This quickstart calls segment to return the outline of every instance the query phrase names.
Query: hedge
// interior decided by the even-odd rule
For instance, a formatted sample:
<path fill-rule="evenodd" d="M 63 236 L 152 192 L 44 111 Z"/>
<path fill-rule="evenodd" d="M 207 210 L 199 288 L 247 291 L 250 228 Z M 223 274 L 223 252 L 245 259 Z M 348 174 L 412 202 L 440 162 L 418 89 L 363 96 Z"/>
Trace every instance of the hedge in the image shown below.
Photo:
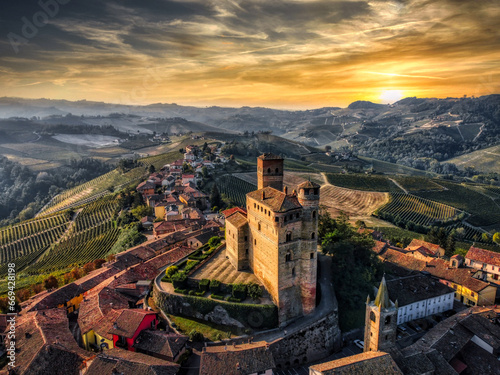
<path fill-rule="evenodd" d="M 237 298 L 232 296 L 230 296 L 226 298 L 226 301 L 232 302 L 241 303 L 244 299 Z"/>
<path fill-rule="evenodd" d="M 247 295 L 247 286 L 244 284 L 240 284 L 242 283 L 238 284 L 233 284 L 232 289 L 232 297 L 233 297 L 240 300 L 245 300 Z"/>
<path fill-rule="evenodd" d="M 189 260 L 186 266 L 183 271 L 187 274 L 188 272 L 199 264 L 199 261 L 197 260 Z"/>
<path fill-rule="evenodd" d="M 199 283 L 199 289 L 205 292 L 207 292 L 209 290 L 210 280 L 208 279 L 202 279 Z"/>
<path fill-rule="evenodd" d="M 212 293 L 216 293 L 220 290 L 221 282 L 218 280 L 214 279 L 210 281 L 210 287 L 209 285 L 210 290 Z"/>
<path fill-rule="evenodd" d="M 153 294 L 158 306 L 167 313 L 178 314 L 186 314 L 189 312 L 184 308 L 187 302 L 195 313 L 188 315 L 194 317 L 198 313 L 205 315 L 213 311 L 216 306 L 221 306 L 227 311 L 230 317 L 239 321 L 245 325 L 253 328 L 260 329 L 274 328 L 278 326 L 278 308 L 274 305 L 265 305 L 225 302 L 221 302 L 208 298 L 193 296 L 181 296 L 160 292 L 156 287 Z"/>
<path fill-rule="evenodd" d="M 187 295 L 188 294 L 188 290 L 186 289 L 175 288 L 174 291 L 176 293 Z"/>
<path fill-rule="evenodd" d="M 187 279 L 187 275 L 183 272 L 179 272 L 175 274 L 171 277 L 171 278 L 174 288 L 184 288 L 186 284 Z"/>
<path fill-rule="evenodd" d="M 213 299 L 222 300 L 224 300 L 224 296 L 219 295 L 215 294 L 211 294 L 211 296 L 209 296 Z"/>
<path fill-rule="evenodd" d="M 166 276 L 162 277 L 161 281 L 164 282 L 171 282 L 171 278 L 169 278 L 169 277 L 165 275 Z"/>

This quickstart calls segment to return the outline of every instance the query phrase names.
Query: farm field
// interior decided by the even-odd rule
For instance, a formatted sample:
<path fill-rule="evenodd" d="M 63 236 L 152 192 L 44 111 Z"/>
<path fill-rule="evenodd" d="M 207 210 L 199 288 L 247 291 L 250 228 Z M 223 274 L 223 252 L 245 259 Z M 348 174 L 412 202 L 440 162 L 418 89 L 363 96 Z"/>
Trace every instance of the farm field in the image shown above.
<path fill-rule="evenodd" d="M 434 190 L 437 191 L 442 191 L 444 190 L 443 186 L 439 185 L 439 183 L 435 181 L 425 177 L 413 176 L 394 176 L 390 178 L 392 178 L 400 185 L 409 192 L 428 191 Z"/>
<path fill-rule="evenodd" d="M 477 170 L 487 173 L 488 172 L 493 172 L 500 173 L 500 145 L 495 146 L 476 151 L 453 158 L 446 161 L 454 164 L 460 168 L 472 167 Z"/>
<path fill-rule="evenodd" d="M 284 184 L 290 188 L 295 190 L 296 186 L 310 178 L 312 182 L 313 181 L 321 185 L 323 181 L 321 174 L 317 173 L 295 172 L 289 172 L 287 169 L 284 174 Z M 250 183 L 257 186 L 257 176 L 256 172 L 248 172 L 244 173 L 236 173 L 232 175 Z"/>
<path fill-rule="evenodd" d="M 220 177 L 217 181 L 217 186 L 221 194 L 223 194 L 233 203 L 238 206 L 245 207 L 246 205 L 246 194 L 257 189 L 257 186 L 242 179 L 231 175 L 225 175 Z"/>
<path fill-rule="evenodd" d="M 362 220 L 368 225 L 379 225 L 383 223 L 370 216 L 374 211 L 386 204 L 389 200 L 389 194 L 380 192 L 370 192 L 350 189 L 329 185 L 325 185 L 321 187 L 320 196 L 320 204 L 325 207 L 330 214 L 335 217 L 339 215 L 341 211 L 347 214 L 351 221 Z M 385 226 L 388 224 L 384 222 Z"/>
<path fill-rule="evenodd" d="M 452 206 L 468 212 L 471 216 L 467 220 L 471 225 L 478 226 L 494 226 L 500 228 L 500 210 L 498 205 L 489 197 L 478 192 L 473 189 L 463 185 L 446 181 L 439 181 L 439 184 L 448 189 L 443 191 L 421 192 L 416 193 L 418 196 Z"/>
<path fill-rule="evenodd" d="M 340 187 L 357 190 L 380 192 L 399 192 L 402 190 L 393 183 L 390 179 L 385 176 L 375 175 L 353 174 L 336 174 L 328 173 L 326 175 L 330 184 Z"/>
<path fill-rule="evenodd" d="M 378 173 L 391 174 L 395 175 L 398 174 L 402 174 L 420 176 L 428 176 L 432 177 L 436 175 L 433 173 L 400 165 L 367 157 L 365 156 L 358 156 L 359 159 L 373 165 L 374 170 Z"/>

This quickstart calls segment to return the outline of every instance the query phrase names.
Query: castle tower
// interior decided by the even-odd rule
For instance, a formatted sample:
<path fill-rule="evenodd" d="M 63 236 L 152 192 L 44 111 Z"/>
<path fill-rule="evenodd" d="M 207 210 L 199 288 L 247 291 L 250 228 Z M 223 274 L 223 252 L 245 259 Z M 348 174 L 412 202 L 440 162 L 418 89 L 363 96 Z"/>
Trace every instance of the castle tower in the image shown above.
<path fill-rule="evenodd" d="M 364 351 L 383 351 L 388 349 L 395 344 L 397 327 L 397 304 L 392 303 L 389 298 L 386 282 L 384 276 L 381 281 L 375 301 L 371 302 L 368 297 L 366 304 L 365 331 L 364 346 Z"/>
<path fill-rule="evenodd" d="M 271 153 L 266 153 L 258 157 L 257 162 L 257 166 L 258 188 L 259 190 L 269 186 L 280 191 L 284 190 L 283 189 L 283 165 L 284 163 L 283 158 L 280 157 Z"/>
<path fill-rule="evenodd" d="M 301 235 L 302 241 L 300 249 L 301 268 L 300 279 L 301 294 L 303 310 L 304 314 L 308 314 L 314 310 L 316 302 L 317 263 L 317 246 L 318 216 L 320 193 L 320 185 L 310 181 L 307 181 L 297 186 L 297 197 L 299 202 L 303 208 L 302 218 Z"/>

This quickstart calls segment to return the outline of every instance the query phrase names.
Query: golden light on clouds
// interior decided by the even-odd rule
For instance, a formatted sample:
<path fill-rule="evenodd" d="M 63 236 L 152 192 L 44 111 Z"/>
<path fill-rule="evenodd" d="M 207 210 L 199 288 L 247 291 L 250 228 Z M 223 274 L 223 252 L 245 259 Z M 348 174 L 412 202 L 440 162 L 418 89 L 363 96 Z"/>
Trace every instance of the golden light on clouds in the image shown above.
<path fill-rule="evenodd" d="M 98 100 L 110 102 L 142 104 L 161 102 L 195 105 L 260 106 L 295 108 L 346 105 L 355 100 L 370 100 L 376 102 L 392 102 L 403 96 L 442 97 L 499 93 L 500 71 L 500 5 L 499 1 L 411 0 L 378 1 L 300 0 L 287 1 L 239 0 L 206 2 L 201 0 L 177 1 L 170 0 L 135 2 L 131 0 L 101 2 L 88 0 L 84 7 L 77 1 L 66 4 L 18 53 L 14 52 L 8 39 L 0 41 L 0 83 L 3 95 L 10 96 Z M 1 36 L 13 32 L 21 35 L 22 17 L 28 17 L 40 9 L 10 5 L 1 17 Z"/>

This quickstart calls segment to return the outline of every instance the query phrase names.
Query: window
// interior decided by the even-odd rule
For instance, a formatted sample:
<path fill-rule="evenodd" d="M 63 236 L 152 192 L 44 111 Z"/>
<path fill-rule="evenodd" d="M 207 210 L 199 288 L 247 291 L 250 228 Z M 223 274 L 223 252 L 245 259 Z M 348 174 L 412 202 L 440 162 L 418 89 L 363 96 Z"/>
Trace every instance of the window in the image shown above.
<path fill-rule="evenodd" d="M 246 249 L 245 252 L 247 256 L 249 253 L 249 249 Z"/>
<path fill-rule="evenodd" d="M 254 203 L 254 210 L 256 207 L 256 203 Z"/>
<path fill-rule="evenodd" d="M 266 210 L 265 208 L 264 213 L 267 214 L 267 209 Z"/>
<path fill-rule="evenodd" d="M 374 312 L 372 310 L 370 313 L 370 317 L 371 321 L 376 322 L 376 317 Z"/>
<path fill-rule="evenodd" d="M 279 173 L 279 169 L 277 167 L 275 170 L 276 175 L 277 174 Z"/>
<path fill-rule="evenodd" d="M 267 171 L 269 173 L 271 173 L 271 169 L 269 167 Z"/>
<path fill-rule="evenodd" d="M 258 240 L 254 239 L 254 245 L 257 245 L 257 241 Z"/>
<path fill-rule="evenodd" d="M 312 214 L 312 218 L 316 218 L 316 211 L 313 211 Z"/>
<path fill-rule="evenodd" d="M 268 211 L 268 215 L 270 218 L 271 214 L 271 211 Z"/>
<path fill-rule="evenodd" d="M 275 217 L 275 222 L 279 222 L 279 217 Z"/>
<path fill-rule="evenodd" d="M 311 234 L 311 239 L 315 239 L 315 234 L 313 231 Z"/>
<path fill-rule="evenodd" d="M 290 232 L 286 233 L 286 242 L 292 241 L 292 234 L 293 233 Z"/>
<path fill-rule="evenodd" d="M 295 274 L 295 268 L 292 268 L 292 275 L 294 278 Z"/>
<path fill-rule="evenodd" d="M 258 223 L 258 230 L 261 231 L 261 225 L 262 224 Z"/>
<path fill-rule="evenodd" d="M 387 325 L 390 324 L 391 320 L 391 316 L 386 316 L 385 319 L 384 323 Z"/>
<path fill-rule="evenodd" d="M 310 253 L 310 259 L 314 259 L 314 253 Z"/>
<path fill-rule="evenodd" d="M 287 252 L 286 256 L 285 257 L 285 261 L 288 262 L 292 260 L 292 256 L 290 252 Z"/>
<path fill-rule="evenodd" d="M 298 219 L 300 215 L 298 214 L 300 213 L 296 213 L 296 218 Z"/>
<path fill-rule="evenodd" d="M 244 239 L 244 241 L 248 241 L 248 236 L 245 236 Z"/>

